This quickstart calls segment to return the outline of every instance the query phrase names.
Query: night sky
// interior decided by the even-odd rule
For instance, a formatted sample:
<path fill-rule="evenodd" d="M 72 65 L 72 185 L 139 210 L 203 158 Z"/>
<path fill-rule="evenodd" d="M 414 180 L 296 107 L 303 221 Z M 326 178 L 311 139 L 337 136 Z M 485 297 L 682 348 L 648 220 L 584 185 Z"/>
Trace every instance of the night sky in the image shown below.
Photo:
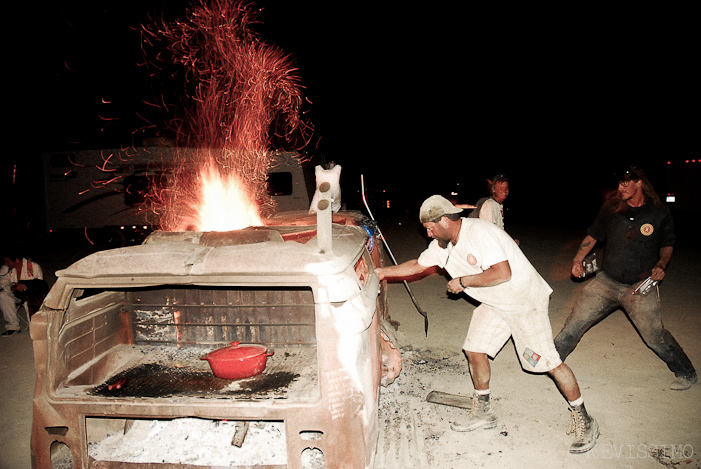
<path fill-rule="evenodd" d="M 471 188 L 469 198 L 484 195 L 483 180 L 498 171 L 511 174 L 513 207 L 549 200 L 575 211 L 582 202 L 597 209 L 599 200 L 587 201 L 612 182 L 610 174 L 620 162 L 639 161 L 655 171 L 664 160 L 699 156 L 701 93 L 695 68 L 701 55 L 691 11 L 653 6 L 615 10 L 609 6 L 593 9 L 586 5 L 555 7 L 471 6 L 461 2 L 434 2 L 423 4 L 396 2 L 259 1 L 262 39 L 283 49 L 294 57 L 309 103 L 305 109 L 316 130 L 309 149 L 319 159 L 344 165 L 344 181 L 354 180 L 363 172 L 372 186 L 388 186 L 402 197 L 420 198 L 459 182 Z M 167 82 L 145 66 L 138 35 L 139 24 L 152 24 L 157 17 L 184 18 L 187 1 L 119 1 L 97 0 L 89 2 L 52 1 L 38 12 L 31 31 L 38 38 L 20 47 L 20 63 L 33 79 L 19 78 L 19 92 L 10 99 L 16 105 L 21 141 L 30 142 L 32 156 L 52 150 L 113 147 L 132 144 L 163 130 L 164 111 L 149 105 L 179 85 Z M 145 132 L 136 130 L 150 124 L 157 126 Z"/>

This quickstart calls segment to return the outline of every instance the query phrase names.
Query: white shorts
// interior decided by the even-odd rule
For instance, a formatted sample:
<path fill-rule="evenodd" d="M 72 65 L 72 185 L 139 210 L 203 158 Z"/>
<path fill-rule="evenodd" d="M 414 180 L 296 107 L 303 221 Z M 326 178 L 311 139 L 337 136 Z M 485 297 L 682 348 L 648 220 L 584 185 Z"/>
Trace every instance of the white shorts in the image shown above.
<path fill-rule="evenodd" d="M 559 366 L 562 362 L 555 347 L 548 312 L 548 297 L 542 306 L 524 313 L 506 313 L 483 303 L 474 310 L 463 348 L 467 352 L 484 353 L 494 358 L 511 336 L 512 337 L 523 369 L 530 372 L 545 373 Z"/>

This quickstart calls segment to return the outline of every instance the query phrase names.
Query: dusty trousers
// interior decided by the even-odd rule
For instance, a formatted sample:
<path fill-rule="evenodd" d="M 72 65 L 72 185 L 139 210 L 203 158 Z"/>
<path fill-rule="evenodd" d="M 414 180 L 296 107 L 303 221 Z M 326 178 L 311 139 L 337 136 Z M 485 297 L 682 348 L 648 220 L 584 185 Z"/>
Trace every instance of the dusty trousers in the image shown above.
<path fill-rule="evenodd" d="M 646 295 L 631 295 L 636 285 L 631 286 L 617 282 L 601 271 L 584 288 L 564 326 L 555 339 L 555 346 L 563 361 L 572 352 L 583 336 L 590 328 L 619 308 L 623 310 L 649 348 L 653 350 L 667 365 L 670 370 L 678 377 L 691 375 L 695 370 L 687 355 L 669 331 L 665 329 L 662 322 L 659 296 L 656 288 Z"/>

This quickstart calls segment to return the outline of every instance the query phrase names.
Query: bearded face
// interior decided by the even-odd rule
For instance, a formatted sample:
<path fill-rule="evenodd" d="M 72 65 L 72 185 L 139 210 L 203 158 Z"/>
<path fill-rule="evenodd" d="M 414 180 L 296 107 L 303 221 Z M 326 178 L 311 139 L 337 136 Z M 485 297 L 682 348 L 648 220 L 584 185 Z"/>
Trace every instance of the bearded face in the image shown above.
<path fill-rule="evenodd" d="M 635 196 L 642 192 L 642 180 L 635 180 L 631 181 L 620 181 L 618 187 L 618 192 L 622 200 L 626 202 L 631 199 Z"/>
<path fill-rule="evenodd" d="M 431 238 L 437 240 L 440 246 L 445 249 L 451 241 L 451 238 L 446 229 L 441 223 L 442 219 L 437 222 L 429 222 L 422 224 L 427 231 L 427 235 Z"/>

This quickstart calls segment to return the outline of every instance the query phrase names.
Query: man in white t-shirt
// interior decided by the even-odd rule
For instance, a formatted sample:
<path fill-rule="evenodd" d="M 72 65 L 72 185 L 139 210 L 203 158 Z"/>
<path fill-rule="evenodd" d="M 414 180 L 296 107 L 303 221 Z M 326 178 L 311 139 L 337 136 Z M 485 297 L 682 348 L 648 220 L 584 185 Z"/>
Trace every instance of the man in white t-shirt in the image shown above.
<path fill-rule="evenodd" d="M 444 268 L 452 277 L 447 286 L 448 291 L 455 294 L 463 292 L 481 303 L 474 311 L 463 348 L 467 357 L 475 394 L 472 408 L 465 422 L 450 424 L 454 431 L 471 431 L 479 428 L 488 429 L 496 427 L 497 419 L 489 402 L 491 369 L 489 358 L 496 355 L 509 338 L 513 337 L 522 368 L 529 372 L 548 373 L 569 403 L 576 436 L 570 448 L 570 453 L 583 453 L 593 448 L 599 435 L 598 423 L 586 411 L 577 381 L 570 368 L 562 362 L 555 348 L 548 313 L 549 296 L 552 290 L 531 264 L 513 240 L 504 230 L 485 220 L 460 217 L 461 210 L 442 197 L 435 195 L 425 201 L 420 210 L 420 219 L 429 236 L 434 239 L 420 257 L 396 266 L 375 269 L 381 280 L 388 278 L 405 278 L 420 274 L 434 266 Z"/>

